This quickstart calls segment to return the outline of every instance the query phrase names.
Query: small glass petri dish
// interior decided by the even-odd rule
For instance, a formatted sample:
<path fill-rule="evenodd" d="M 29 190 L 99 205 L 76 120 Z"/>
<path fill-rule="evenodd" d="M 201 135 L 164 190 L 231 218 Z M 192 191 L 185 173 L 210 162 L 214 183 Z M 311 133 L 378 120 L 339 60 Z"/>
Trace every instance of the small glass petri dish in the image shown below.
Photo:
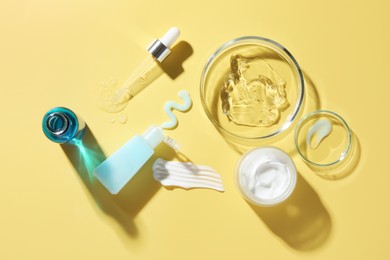
<path fill-rule="evenodd" d="M 234 39 L 224 44 L 214 52 L 208 60 L 202 72 L 200 92 L 202 104 L 205 112 L 208 117 L 220 133 L 240 143 L 251 144 L 259 144 L 255 141 L 261 141 L 275 136 L 283 132 L 289 128 L 296 118 L 302 106 L 304 95 L 304 78 L 301 70 L 296 60 L 287 49 L 275 41 L 265 38 L 253 36 L 247 36 Z M 227 81 L 235 67 L 233 60 L 237 56 L 246 58 L 241 60 L 242 67 L 236 70 L 241 72 L 251 66 L 258 66 L 259 70 L 263 68 L 268 71 L 260 71 L 260 75 L 245 75 L 246 78 L 238 80 L 248 81 L 248 77 L 257 82 L 251 83 L 256 84 L 262 79 L 261 74 L 274 76 L 277 75 L 276 81 L 283 83 L 273 89 L 274 93 L 268 92 L 268 85 L 256 92 L 260 96 L 264 94 L 258 92 L 264 91 L 265 95 L 261 100 L 266 104 L 271 99 L 274 101 L 279 99 L 274 94 L 278 95 L 281 89 L 281 97 L 287 101 L 283 104 L 283 109 L 273 110 L 274 107 L 269 109 L 271 115 L 275 116 L 274 123 L 267 125 L 250 125 L 235 121 L 229 114 L 227 110 L 233 107 L 237 110 L 241 109 L 239 105 L 240 100 L 233 105 L 229 102 L 233 99 L 222 89 L 226 88 Z M 262 108 L 260 104 L 260 109 L 251 110 L 251 116 L 257 121 Z M 248 91 L 244 96 L 256 99 L 253 95 L 253 92 Z M 246 111 L 241 115 L 245 115 Z"/>
<path fill-rule="evenodd" d="M 243 198 L 253 204 L 260 206 L 274 206 L 286 200 L 292 193 L 295 188 L 297 179 L 297 174 L 295 164 L 287 153 L 275 147 L 268 146 L 251 149 L 243 155 L 237 164 L 235 171 L 235 183 Z"/>
<path fill-rule="evenodd" d="M 345 120 L 340 116 L 334 112 L 325 110 L 318 110 L 304 116 L 298 123 L 296 127 L 294 136 L 296 149 L 303 160 L 310 166 L 320 170 L 326 170 L 335 168 L 342 165 L 340 164 L 346 160 L 351 150 L 352 138 L 351 130 Z"/>

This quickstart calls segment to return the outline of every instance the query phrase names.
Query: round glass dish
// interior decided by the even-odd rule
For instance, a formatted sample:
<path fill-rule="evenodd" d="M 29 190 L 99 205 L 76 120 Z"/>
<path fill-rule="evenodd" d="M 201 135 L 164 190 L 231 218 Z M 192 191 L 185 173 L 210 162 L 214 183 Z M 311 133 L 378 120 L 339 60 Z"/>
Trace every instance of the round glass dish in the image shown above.
<path fill-rule="evenodd" d="M 352 140 L 351 130 L 345 120 L 340 116 L 332 111 L 322 110 L 317 110 L 303 117 L 296 126 L 294 139 L 296 148 L 299 154 L 306 163 L 317 168 L 331 167 L 339 165 L 346 158 L 350 151 Z"/>
<path fill-rule="evenodd" d="M 278 43 L 272 40 L 260 37 L 252 36 L 247 36 L 234 39 L 224 44 L 214 52 L 207 62 L 202 72 L 200 93 L 203 107 L 208 117 L 220 132 L 236 139 L 248 141 L 263 140 L 279 134 L 288 129 L 295 119 L 302 106 L 304 94 L 304 79 L 300 68 L 297 62 L 287 49 Z M 266 126 L 251 126 L 237 123 L 229 118 L 223 108 L 222 93 L 222 89 L 226 83 L 226 79 L 232 71 L 233 67 L 232 58 L 237 55 L 257 61 L 261 60 L 265 67 L 269 67 L 272 72 L 277 74 L 284 82 L 284 87 L 285 97 L 287 101 L 286 106 L 280 111 L 277 119 L 273 124 Z"/>

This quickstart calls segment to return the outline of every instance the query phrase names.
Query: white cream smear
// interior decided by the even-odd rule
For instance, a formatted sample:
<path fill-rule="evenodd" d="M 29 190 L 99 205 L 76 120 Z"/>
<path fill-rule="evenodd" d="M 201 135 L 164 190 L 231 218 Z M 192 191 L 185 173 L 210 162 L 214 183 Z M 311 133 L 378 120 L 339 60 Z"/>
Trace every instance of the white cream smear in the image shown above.
<path fill-rule="evenodd" d="M 252 168 L 246 168 L 244 177 L 246 182 L 247 187 L 257 198 L 270 199 L 274 199 L 281 195 L 287 188 L 290 180 L 289 175 L 289 170 L 284 164 L 277 162 L 271 161 L 266 162 L 261 162 L 256 166 Z"/>
<path fill-rule="evenodd" d="M 181 162 L 167 161 L 160 158 L 155 161 L 153 165 L 153 176 L 155 180 L 159 182 L 164 186 L 173 186 L 180 187 L 185 189 L 200 188 L 213 189 L 219 191 L 224 191 L 223 183 L 222 182 L 221 177 L 215 170 L 208 166 L 198 165 L 188 162 Z"/>
<path fill-rule="evenodd" d="M 316 149 L 323 140 L 331 133 L 332 129 L 332 125 L 330 121 L 326 119 L 319 119 L 309 130 L 306 137 L 306 145 L 312 149 Z"/>

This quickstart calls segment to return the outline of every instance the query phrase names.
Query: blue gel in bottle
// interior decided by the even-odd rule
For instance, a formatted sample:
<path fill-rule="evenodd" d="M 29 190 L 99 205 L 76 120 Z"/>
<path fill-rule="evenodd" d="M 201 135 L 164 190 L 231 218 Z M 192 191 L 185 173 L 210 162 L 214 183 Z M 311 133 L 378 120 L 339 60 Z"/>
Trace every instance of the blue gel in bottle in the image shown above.
<path fill-rule="evenodd" d="M 72 111 L 70 109 L 63 107 L 57 107 L 48 111 L 45 115 L 42 122 L 42 128 L 44 133 L 48 139 L 56 143 L 64 144 L 65 143 L 75 144 L 79 144 L 85 133 L 85 122 Z"/>

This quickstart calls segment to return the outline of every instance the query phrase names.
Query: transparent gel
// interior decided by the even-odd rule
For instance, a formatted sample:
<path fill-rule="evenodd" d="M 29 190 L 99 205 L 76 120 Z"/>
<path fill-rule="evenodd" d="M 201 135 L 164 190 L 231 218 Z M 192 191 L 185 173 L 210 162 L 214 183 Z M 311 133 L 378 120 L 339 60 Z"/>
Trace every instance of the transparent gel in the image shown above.
<path fill-rule="evenodd" d="M 269 126 L 277 123 L 280 117 L 280 113 L 288 107 L 288 103 L 285 90 L 286 82 L 265 60 L 260 57 L 246 57 L 235 54 L 231 56 L 230 63 L 231 70 L 226 77 L 220 94 L 222 103 L 222 110 L 233 122 L 240 125 L 255 126 Z"/>

